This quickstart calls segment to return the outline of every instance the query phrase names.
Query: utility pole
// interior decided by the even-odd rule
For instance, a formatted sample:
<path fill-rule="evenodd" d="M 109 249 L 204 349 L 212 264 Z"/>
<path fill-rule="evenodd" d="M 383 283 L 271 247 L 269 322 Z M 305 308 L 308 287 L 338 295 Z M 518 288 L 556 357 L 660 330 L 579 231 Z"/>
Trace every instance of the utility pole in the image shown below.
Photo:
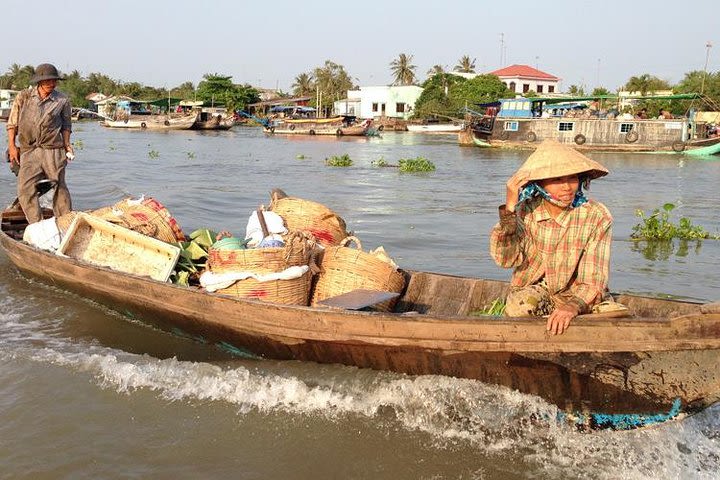
<path fill-rule="evenodd" d="M 701 86 L 700 93 L 702 94 L 704 90 L 705 79 L 707 74 L 707 69 L 709 57 L 710 50 L 712 46 L 711 42 L 709 40 L 706 44 L 706 58 L 703 72 L 703 76 Z"/>
<path fill-rule="evenodd" d="M 500 33 L 500 68 L 504 68 L 504 48 L 505 50 L 504 43 L 504 33 Z"/>

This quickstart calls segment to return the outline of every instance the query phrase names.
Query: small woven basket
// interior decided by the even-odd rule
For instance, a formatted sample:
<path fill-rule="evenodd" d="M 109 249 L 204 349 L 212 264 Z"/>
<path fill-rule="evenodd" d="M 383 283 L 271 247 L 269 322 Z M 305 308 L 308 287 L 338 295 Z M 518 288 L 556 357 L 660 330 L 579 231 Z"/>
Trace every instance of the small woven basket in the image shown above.
<path fill-rule="evenodd" d="M 362 251 L 360 240 L 353 236 L 344 238 L 339 246 L 327 247 L 321 257 L 321 271 L 318 276 L 313 292 L 311 306 L 318 306 L 319 301 L 358 289 L 366 289 L 401 293 L 405 285 L 405 280 L 403 274 L 390 264 L 371 254 Z M 391 311 L 398 299 L 394 299 L 377 305 L 373 308 L 382 311 Z M 347 246 L 350 242 L 355 242 L 357 249 Z"/>
<path fill-rule="evenodd" d="M 211 271 L 218 273 L 250 271 L 259 274 L 278 273 L 292 266 L 301 266 L 308 265 L 313 248 L 312 242 L 308 242 L 307 237 L 299 232 L 294 235 L 290 236 L 284 247 L 224 250 L 216 249 L 210 249 L 208 259 L 208 266 Z M 309 271 L 302 276 L 296 279 L 259 282 L 252 278 L 237 281 L 228 288 L 218 290 L 218 292 L 241 298 L 252 298 L 276 303 L 298 305 L 308 305 L 313 273 Z"/>
<path fill-rule="evenodd" d="M 278 198 L 274 195 L 269 209 L 282 217 L 288 230 L 293 231 L 306 231 L 313 235 L 318 242 L 324 246 L 339 245 L 342 240 L 349 235 L 346 229 L 346 222 L 333 211 L 319 203 L 293 197 Z"/>

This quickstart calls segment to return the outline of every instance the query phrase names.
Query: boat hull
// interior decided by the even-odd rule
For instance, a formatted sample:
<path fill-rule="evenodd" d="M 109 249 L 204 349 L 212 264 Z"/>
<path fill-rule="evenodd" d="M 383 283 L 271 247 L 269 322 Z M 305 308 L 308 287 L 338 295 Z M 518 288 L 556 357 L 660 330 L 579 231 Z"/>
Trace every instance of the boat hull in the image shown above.
<path fill-rule="evenodd" d="M 296 122 L 285 122 L 269 126 L 264 129 L 266 133 L 274 134 L 297 135 L 305 135 L 342 136 L 363 136 L 367 134 L 372 122 L 370 120 L 366 120 L 359 124 L 346 126 L 342 122 L 334 121 L 334 119 L 327 119 L 332 121 L 304 122 L 305 123 Z"/>
<path fill-rule="evenodd" d="M 520 118 L 484 117 L 475 123 L 472 129 L 473 141 L 477 146 L 519 149 L 534 149 L 541 140 L 550 139 L 567 144 L 580 151 L 675 153 L 705 156 L 720 153 L 720 138 L 693 140 L 683 140 L 687 134 L 687 122 L 681 119 L 667 120 L 634 120 L 567 118 Z"/>
<path fill-rule="evenodd" d="M 685 412 L 695 412 L 717 401 L 720 390 L 720 313 L 700 314 L 698 305 L 667 302 L 667 313 L 684 314 L 672 320 L 654 318 L 579 320 L 563 336 L 551 337 L 545 331 L 544 320 L 528 319 L 507 320 L 432 314 L 351 312 L 264 303 L 208 293 L 96 267 L 44 252 L 0 234 L 0 243 L 14 265 L 23 272 L 101 303 L 122 313 L 170 331 L 180 331 L 213 342 L 223 342 L 255 356 L 340 364 L 419 375 L 432 374 L 475 379 L 539 396 L 568 412 L 601 412 L 605 414 L 651 415 L 671 410 L 678 401 Z M 426 296 L 450 295 L 468 288 L 498 295 L 508 287 L 502 282 L 417 273 L 412 276 L 402 307 L 421 311 L 424 297 L 413 294 L 422 286 Z M 622 300 L 642 308 L 640 296 Z M 435 288 L 425 288 L 435 281 Z"/>
<path fill-rule="evenodd" d="M 126 120 L 120 120 L 114 121 L 108 120 L 101 122 L 102 125 L 111 128 L 121 128 L 145 130 L 184 130 L 192 128 L 196 121 L 196 115 L 177 118 L 157 117 L 149 116 L 145 118 L 133 118 Z"/>

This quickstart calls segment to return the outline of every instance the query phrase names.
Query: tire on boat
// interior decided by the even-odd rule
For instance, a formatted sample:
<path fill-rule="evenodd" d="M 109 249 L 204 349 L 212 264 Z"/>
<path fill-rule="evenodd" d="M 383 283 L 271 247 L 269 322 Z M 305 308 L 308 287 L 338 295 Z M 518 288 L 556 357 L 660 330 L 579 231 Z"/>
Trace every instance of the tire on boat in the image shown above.
<path fill-rule="evenodd" d="M 686 147 L 686 143 L 681 141 L 677 141 L 672 144 L 672 150 L 678 153 L 682 152 L 684 151 Z"/>
<path fill-rule="evenodd" d="M 384 125 L 380 125 L 377 129 L 379 131 L 383 131 L 384 129 Z"/>
<path fill-rule="evenodd" d="M 537 136 L 534 131 L 529 131 L 526 135 L 526 140 L 531 143 L 536 141 L 537 140 Z"/>
<path fill-rule="evenodd" d="M 311 135 L 315 135 L 316 134 L 314 129 L 310 129 L 308 133 Z"/>
<path fill-rule="evenodd" d="M 274 133 L 275 129 L 275 128 L 276 127 L 272 126 L 267 129 L 271 132 L 269 133 Z"/>
<path fill-rule="evenodd" d="M 578 145 L 582 145 L 586 143 L 586 137 L 582 134 L 577 134 L 574 138 L 574 142 Z"/>
<path fill-rule="evenodd" d="M 126 124 L 128 123 L 129 119 L 125 118 L 123 122 Z"/>
<path fill-rule="evenodd" d="M 628 143 L 634 143 L 639 139 L 639 135 L 636 131 L 632 130 L 630 130 L 625 136 L 625 141 Z"/>
<path fill-rule="evenodd" d="M 498 138 L 501 140 L 508 140 L 509 136 L 510 135 L 508 131 L 503 131 L 499 134 Z"/>
<path fill-rule="evenodd" d="M 169 126 L 170 125 L 170 121 L 166 119 L 164 122 L 164 124 L 165 126 Z"/>
<path fill-rule="evenodd" d="M 147 126 L 145 122 L 141 122 L 140 127 L 141 125 L 142 130 L 143 129 L 147 128 Z"/>
<path fill-rule="evenodd" d="M 339 127 L 336 131 L 336 135 L 338 136 L 342 136 L 343 134 L 342 128 L 341 130 Z"/>
<path fill-rule="evenodd" d="M 295 126 L 296 125 L 292 124 L 289 127 L 289 128 L 291 131 L 295 130 Z"/>

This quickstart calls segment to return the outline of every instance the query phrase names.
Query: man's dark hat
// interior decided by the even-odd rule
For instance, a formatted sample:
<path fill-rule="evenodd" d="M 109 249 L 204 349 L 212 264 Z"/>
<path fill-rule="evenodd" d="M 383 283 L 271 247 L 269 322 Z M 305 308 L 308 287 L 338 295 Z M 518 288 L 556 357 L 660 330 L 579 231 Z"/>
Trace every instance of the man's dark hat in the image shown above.
<path fill-rule="evenodd" d="M 46 80 L 64 80 L 64 77 L 60 76 L 59 72 L 55 66 L 51 64 L 39 64 L 35 69 L 34 75 L 31 79 L 31 83 L 36 84 L 41 81 Z"/>

